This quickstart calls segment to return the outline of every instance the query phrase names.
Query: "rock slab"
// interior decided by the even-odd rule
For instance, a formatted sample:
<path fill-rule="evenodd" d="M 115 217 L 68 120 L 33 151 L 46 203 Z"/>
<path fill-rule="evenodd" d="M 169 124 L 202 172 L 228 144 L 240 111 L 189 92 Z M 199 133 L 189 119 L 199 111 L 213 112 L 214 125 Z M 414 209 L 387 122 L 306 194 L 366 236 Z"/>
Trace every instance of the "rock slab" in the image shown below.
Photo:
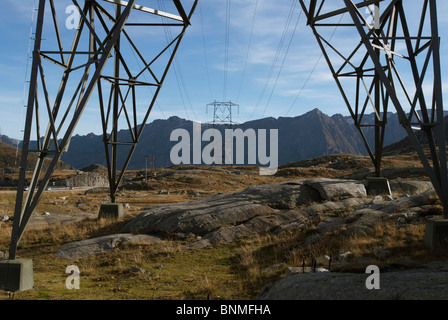
<path fill-rule="evenodd" d="M 325 200 L 330 200 L 330 201 L 342 199 L 350 197 L 363 197 L 367 196 L 367 192 L 365 186 L 362 182 L 354 180 L 339 180 L 324 178 L 318 178 L 314 179 L 306 180 L 305 184 L 317 190 L 324 201 Z"/>
<path fill-rule="evenodd" d="M 98 255 L 105 252 L 109 252 L 120 247 L 123 243 L 146 244 L 152 244 L 161 242 L 163 239 L 154 236 L 146 235 L 122 234 L 114 234 L 105 236 L 92 238 L 90 239 L 72 242 L 62 245 L 60 249 L 55 254 L 56 256 L 67 259 L 76 259 L 94 255 Z"/>
<path fill-rule="evenodd" d="M 147 208 L 146 211 L 133 219 L 121 229 L 122 232 L 145 233 L 191 233 L 202 236 L 216 230 L 224 225 L 238 225 L 255 217 L 276 215 L 279 211 L 294 210 L 301 206 L 316 202 L 339 200 L 349 198 L 355 198 L 367 196 L 364 184 L 352 180 L 314 179 L 310 180 L 296 180 L 285 182 L 251 187 L 240 192 L 231 194 L 222 194 L 207 198 L 189 202 L 161 205 Z"/>
<path fill-rule="evenodd" d="M 435 261 L 417 268 L 403 271 L 384 272 L 379 274 L 379 289 L 367 289 L 366 281 L 370 274 L 356 273 L 314 273 L 296 274 L 286 277 L 271 285 L 266 286 L 256 298 L 260 300 L 444 300 L 448 299 L 448 261 Z"/>

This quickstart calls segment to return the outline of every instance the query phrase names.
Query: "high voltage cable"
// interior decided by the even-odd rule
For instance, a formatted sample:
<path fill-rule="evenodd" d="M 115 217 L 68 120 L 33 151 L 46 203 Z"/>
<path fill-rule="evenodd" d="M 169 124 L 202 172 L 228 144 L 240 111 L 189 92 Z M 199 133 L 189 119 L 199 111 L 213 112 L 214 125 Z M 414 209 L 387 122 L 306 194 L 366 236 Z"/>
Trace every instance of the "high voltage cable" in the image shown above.
<path fill-rule="evenodd" d="M 140 70 L 142 70 L 143 69 L 138 59 L 134 48 L 133 48 L 129 42 L 126 42 L 128 45 L 133 55 L 139 69 Z M 167 118 L 166 117 L 164 113 L 163 110 L 158 101 L 158 99 L 156 99 L 155 102 L 155 104 L 157 108 L 161 113 L 163 118 Z M 152 96 L 154 96 L 154 92 L 152 90 L 151 86 L 149 86 L 148 89 Z M 146 73 L 142 73 L 143 79 L 144 77 L 145 82 L 149 82 L 146 77 Z M 114 4 L 110 5 L 113 6 L 113 5 Z"/>
<path fill-rule="evenodd" d="M 269 97 L 262 115 L 262 117 L 264 116 L 267 108 L 271 100 L 273 93 L 274 92 L 278 82 L 279 78 L 284 66 L 286 58 L 290 49 L 292 41 L 294 38 L 296 30 L 303 12 L 303 10 L 301 10 L 299 16 L 297 20 L 293 31 L 287 48 L 281 65 L 279 70 L 274 84 Z"/>
<path fill-rule="evenodd" d="M 189 120 L 189 116 L 187 110 L 184 98 L 184 94 L 190 108 L 194 116 L 197 120 L 197 117 L 192 106 L 188 91 L 184 78 L 180 64 L 176 56 L 175 55 L 173 60 L 174 64 L 173 67 L 178 85 L 185 112 L 188 120 Z M 172 36 L 171 30 L 166 26 L 164 26 L 165 35 L 168 43 L 169 43 Z M 161 0 L 157 0 L 162 10 L 166 11 L 164 4 Z M 185 93 L 182 95 L 182 87 Z M 167 19 L 162 17 L 162 21 Z M 171 52 L 171 47 L 170 50 Z"/>
<path fill-rule="evenodd" d="M 202 33 L 202 37 L 204 56 L 204 60 L 206 68 L 206 72 L 209 90 L 210 97 L 211 101 L 213 99 L 213 95 L 212 93 L 210 76 L 208 62 L 207 52 L 205 42 L 205 36 L 204 25 L 202 9 L 201 1 L 199 1 L 198 5 L 199 7 L 200 17 Z"/>
<path fill-rule="evenodd" d="M 32 15 L 31 20 L 29 38 L 27 55 L 27 59 L 25 72 L 25 76 L 23 92 L 22 97 L 22 105 L 20 115 L 20 127 L 22 127 L 23 117 L 23 110 L 25 106 L 25 102 L 26 88 L 28 80 L 29 62 L 31 58 L 31 46 L 34 22 L 34 20 L 36 13 L 37 9 L 36 8 L 36 1 L 34 0 L 33 3 Z M 19 149 L 19 145 L 18 143 L 16 147 L 16 152 L 15 165 L 16 167 L 18 160 Z M 37 137 L 38 140 L 41 137 Z"/>
<path fill-rule="evenodd" d="M 294 105 L 295 104 L 302 93 L 307 84 L 315 70 L 320 61 L 323 56 L 323 53 L 321 53 L 318 59 L 312 69 L 306 80 L 300 90 L 298 94 L 289 108 L 285 115 L 286 116 L 288 115 Z M 336 26 L 333 31 L 329 39 L 329 41 L 331 41 L 338 27 Z M 340 18 L 338 22 L 338 24 L 341 22 L 344 16 L 344 13 L 343 13 Z"/>
<path fill-rule="evenodd" d="M 139 69 L 141 70 L 143 69 L 139 62 L 139 61 L 135 52 L 135 49 L 133 49 L 129 42 L 128 45 L 131 49 L 130 50 L 132 53 Z M 155 103 L 158 109 L 161 113 L 163 118 L 167 118 L 166 117 L 159 103 L 158 104 L 158 99 L 156 99 Z M 145 82 L 149 82 L 146 77 L 145 73 L 143 71 L 142 75 L 145 80 Z M 154 96 L 154 92 L 152 90 L 150 86 L 148 88 L 152 96 Z"/>
<path fill-rule="evenodd" d="M 182 87 L 179 80 L 179 76 L 177 70 L 178 62 L 177 64 L 177 59 L 178 58 L 174 57 L 173 62 L 174 63 L 173 67 L 177 84 L 178 84 L 179 91 L 184 109 L 187 119 L 188 120 L 189 120 L 189 116 L 187 110 L 183 94 L 182 93 Z M 165 36 L 167 43 L 170 43 L 170 37 L 171 39 L 170 33 L 171 33 L 166 26 L 163 27 L 165 35 Z M 158 3 L 162 10 L 166 11 L 164 4 L 161 0 L 158 0 Z M 166 18 L 161 17 L 162 22 L 166 22 Z M 169 49 L 172 55 L 172 53 L 171 48 L 169 48 Z"/>
<path fill-rule="evenodd" d="M 259 106 L 264 95 L 273 73 L 276 66 L 279 55 L 280 55 L 281 49 L 285 40 L 287 32 L 288 31 L 296 4 L 296 0 L 292 0 L 291 7 L 283 31 L 282 35 L 279 42 L 275 56 L 273 60 L 267 77 L 263 88 L 256 105 L 249 118 L 252 119 L 253 116 L 256 110 Z"/>
<path fill-rule="evenodd" d="M 238 92 L 236 99 L 236 101 L 239 101 L 239 99 L 241 92 L 243 84 L 245 77 L 248 61 L 249 54 L 250 52 L 251 46 L 254 30 L 255 23 L 256 19 L 256 15 L 259 1 L 257 0 L 256 0 L 253 17 L 252 22 L 251 31 L 249 39 L 248 47 L 246 55 L 244 67 L 239 89 Z"/>
<path fill-rule="evenodd" d="M 227 0 L 226 7 L 226 17 L 225 40 L 224 44 L 225 46 L 224 51 L 225 49 L 224 56 L 224 79 L 223 94 L 223 98 L 224 102 L 226 100 L 227 92 L 227 83 L 228 73 L 229 49 L 229 45 L 230 23 L 230 14 L 231 0 Z"/>
<path fill-rule="evenodd" d="M 167 118 L 166 117 L 157 99 L 156 99 L 155 103 L 158 109 L 161 113 L 163 118 Z M 131 51 L 133 54 L 139 68 L 139 69 L 143 69 L 142 68 L 132 47 L 131 50 Z M 152 96 L 154 96 L 154 92 L 152 90 L 150 86 L 148 88 Z M 142 74 L 142 75 L 145 80 L 145 82 L 149 82 L 146 77 L 145 73 Z"/>

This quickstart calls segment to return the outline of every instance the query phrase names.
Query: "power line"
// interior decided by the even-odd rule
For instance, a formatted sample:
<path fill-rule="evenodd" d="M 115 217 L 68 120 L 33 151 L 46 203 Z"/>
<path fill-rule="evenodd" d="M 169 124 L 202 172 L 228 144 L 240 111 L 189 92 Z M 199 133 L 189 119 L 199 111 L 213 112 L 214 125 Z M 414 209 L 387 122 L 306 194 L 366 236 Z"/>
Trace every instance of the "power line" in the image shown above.
<path fill-rule="evenodd" d="M 262 116 L 264 116 L 267 108 L 271 100 L 273 93 L 274 92 L 278 82 L 280 75 L 282 71 L 288 54 L 292 43 L 292 41 L 294 38 L 296 30 L 303 12 L 303 10 L 301 10 L 299 16 L 297 20 L 287 48 L 281 65 L 279 70 L 274 84 L 264 110 Z"/>
<path fill-rule="evenodd" d="M 256 106 L 252 112 L 249 118 L 252 119 L 256 110 L 257 110 L 265 93 L 268 86 L 271 80 L 271 78 L 275 68 L 282 48 L 289 28 L 296 4 L 297 2 L 294 0 L 291 3 L 291 5 L 290 10 L 284 27 L 283 30 L 281 38 L 280 38 L 276 53 L 271 65 L 269 72 L 266 78 L 264 86 L 261 93 L 260 93 Z"/>
<path fill-rule="evenodd" d="M 236 101 L 238 101 L 240 96 L 244 81 L 247 68 L 249 54 L 250 52 L 251 46 L 254 30 L 255 23 L 256 19 L 256 15 L 259 1 L 257 0 L 256 0 L 252 22 L 251 31 L 248 44 L 248 47 L 246 55 L 244 67 L 239 89 L 237 96 Z"/>
<path fill-rule="evenodd" d="M 24 85 L 22 99 L 22 107 L 19 109 L 21 110 L 20 115 L 20 121 L 19 132 L 21 132 L 22 125 L 23 119 L 23 111 L 24 107 L 28 107 L 25 104 L 26 89 L 28 81 L 29 62 L 31 58 L 31 45 L 33 37 L 33 32 L 34 22 L 35 16 L 37 12 L 36 1 L 34 0 L 33 2 L 33 6 L 31 19 L 29 37 L 27 55 L 27 60 L 26 65 Z M 18 162 L 19 144 L 17 144 L 16 149 L 15 166 L 17 166 Z M 38 140 L 41 137 L 37 137 Z"/>
<path fill-rule="evenodd" d="M 197 117 L 192 106 L 188 91 L 182 71 L 181 66 L 176 55 L 173 60 L 174 63 L 173 68 L 175 73 L 176 79 L 184 108 L 188 121 L 189 117 L 185 101 L 186 100 L 190 109 L 192 112 L 194 117 L 197 119 Z M 164 24 L 164 29 L 166 38 L 168 44 L 170 41 L 173 37 L 170 29 Z M 157 0 L 162 10 L 166 11 L 163 1 Z M 162 17 L 162 20 L 168 20 Z M 184 93 L 181 92 L 183 88 Z M 185 99 L 183 98 L 185 94 Z M 171 52 L 171 47 L 170 50 Z"/>
<path fill-rule="evenodd" d="M 135 52 L 135 50 L 128 42 L 128 44 L 131 49 L 130 51 L 131 51 L 140 70 L 142 69 L 142 67 L 139 62 L 139 61 Z M 167 118 L 166 117 L 157 99 L 156 99 L 155 103 L 157 107 L 161 113 L 163 118 Z M 154 92 L 152 90 L 150 86 L 148 88 L 151 94 L 151 96 L 154 96 Z M 148 81 L 144 72 L 142 75 L 145 80 L 145 82 L 149 82 Z"/>
<path fill-rule="evenodd" d="M 204 23 L 203 18 L 201 1 L 199 1 L 199 8 L 201 25 L 202 33 L 202 37 L 204 56 L 204 60 L 206 69 L 206 73 L 207 77 L 208 85 L 210 97 L 212 100 L 213 96 L 212 93 L 210 76 L 209 69 L 207 53 L 205 37 Z"/>
<path fill-rule="evenodd" d="M 320 61 L 323 56 L 323 53 L 321 53 L 318 59 L 314 65 L 311 71 L 296 97 L 286 113 L 285 116 L 287 116 L 301 95 L 304 89 L 308 83 L 311 78 L 311 77 Z M 338 27 L 336 26 L 333 31 L 329 39 L 330 42 L 332 39 Z M 342 19 L 344 16 L 344 14 L 342 14 L 339 20 L 338 25 L 342 20 Z"/>
<path fill-rule="evenodd" d="M 224 53 L 224 75 L 223 96 L 223 101 L 227 100 L 226 99 L 227 93 L 227 84 L 228 72 L 229 52 L 229 48 L 230 20 L 230 14 L 231 0 L 227 0 L 226 7 L 226 20 L 225 33 L 225 37 L 224 46 L 225 44 Z"/>

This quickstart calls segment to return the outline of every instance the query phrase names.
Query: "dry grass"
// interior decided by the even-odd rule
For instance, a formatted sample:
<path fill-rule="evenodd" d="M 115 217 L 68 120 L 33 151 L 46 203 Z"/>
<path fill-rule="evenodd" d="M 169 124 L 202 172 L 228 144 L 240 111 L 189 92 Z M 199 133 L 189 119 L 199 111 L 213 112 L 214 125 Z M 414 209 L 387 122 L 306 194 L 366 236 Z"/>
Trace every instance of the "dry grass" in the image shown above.
<path fill-rule="evenodd" d="M 265 285 L 284 277 L 286 266 L 311 266 L 315 258 L 324 255 L 335 255 L 349 251 L 357 258 L 368 258 L 382 268 L 407 267 L 402 257 L 408 257 L 418 264 L 443 258 L 447 251 L 428 250 L 423 247 L 424 222 L 399 227 L 395 224 L 378 225 L 369 234 L 346 236 L 337 233 L 327 234 L 320 242 L 306 246 L 302 245 L 305 239 L 317 231 L 311 225 L 308 230 L 275 235 L 271 234 L 259 235 L 233 243 L 199 250 L 183 251 L 179 249 L 183 241 L 168 241 L 160 244 L 148 245 L 144 244 L 124 245 L 114 251 L 91 257 L 71 260 L 60 259 L 54 254 L 64 243 L 118 232 L 124 222 L 107 222 L 94 219 L 72 224 L 53 226 L 45 229 L 25 231 L 19 250 L 19 256 L 33 259 L 35 274 L 35 289 L 16 294 L 16 299 L 225 299 L 253 299 Z M 259 176 L 257 170 L 234 167 L 241 173 L 230 175 L 217 169 L 205 171 L 192 179 L 184 175 L 172 176 L 168 169 L 159 171 L 160 177 L 148 182 L 151 187 L 143 190 L 131 189 L 120 190 L 119 202 L 129 203 L 131 207 L 126 216 L 138 215 L 146 206 L 181 201 L 189 201 L 221 192 L 235 192 L 257 184 L 279 182 L 295 178 L 284 176 Z M 75 214 L 79 212 L 97 212 L 99 206 L 108 197 L 106 192 L 88 193 L 76 191 L 46 192 L 36 212 L 48 211 L 53 214 Z M 69 290 L 65 289 L 66 267 L 73 264 L 81 270 L 81 290 Z M 0 212 L 12 216 L 15 197 L 14 193 L 0 193 Z M 11 227 L 4 224 L 0 228 L 0 251 L 8 250 Z M 338 268 L 332 264 L 333 271 L 363 271 L 363 264 L 352 263 Z M 394 254 L 381 261 L 376 259 L 372 253 L 375 248 L 390 250 Z M 391 159 L 384 160 L 387 165 L 410 165 L 415 159 Z M 312 163 L 306 164 L 311 167 L 304 169 L 305 176 L 314 172 L 336 172 L 324 170 L 328 165 L 319 163 L 320 169 L 311 168 Z M 368 162 L 362 157 L 357 157 L 359 167 Z M 334 216 L 343 217 L 350 212 L 334 212 Z M 140 268 L 146 272 L 129 272 L 129 268 Z M 182 190 L 199 191 L 200 195 L 193 195 Z M 168 190 L 170 194 L 158 194 L 158 190 Z M 0 299 L 7 299 L 8 295 L 0 293 Z"/>
<path fill-rule="evenodd" d="M 423 245 L 424 223 L 398 228 L 396 224 L 377 225 L 370 234 L 346 236 L 336 233 L 328 234 L 318 243 L 306 246 L 301 245 L 306 238 L 315 231 L 285 233 L 277 235 L 268 234 L 255 236 L 238 242 L 200 250 L 183 251 L 179 249 L 181 242 L 175 241 L 152 245 L 141 244 L 125 245 L 114 251 L 91 257 L 72 260 L 60 259 L 53 254 L 62 243 L 116 232 L 123 222 L 111 223 L 95 220 L 88 220 L 76 224 L 61 226 L 56 226 L 42 230 L 31 230 L 25 233 L 18 255 L 32 259 L 35 267 L 35 289 L 18 293 L 15 299 L 182 299 L 253 299 L 265 285 L 284 277 L 286 266 L 311 266 L 315 258 L 324 255 L 336 255 L 350 250 L 356 258 L 368 257 L 372 263 L 377 265 L 384 270 L 392 268 L 407 267 L 402 257 L 408 257 L 417 263 L 423 263 L 443 258 L 446 252 L 425 249 Z M 66 277 L 65 268 L 72 264 L 77 265 L 81 271 L 81 290 L 67 290 L 64 286 Z M 332 271 L 349 272 L 363 272 L 366 266 L 355 262 L 337 268 L 332 265 Z M 374 248 L 380 248 L 392 251 L 392 256 L 384 260 L 377 260 L 372 253 Z M 1 247 L 6 250 L 7 228 L 0 230 Z M 129 268 L 142 268 L 145 273 L 130 273 Z M 5 293 L 0 299 L 8 299 Z"/>

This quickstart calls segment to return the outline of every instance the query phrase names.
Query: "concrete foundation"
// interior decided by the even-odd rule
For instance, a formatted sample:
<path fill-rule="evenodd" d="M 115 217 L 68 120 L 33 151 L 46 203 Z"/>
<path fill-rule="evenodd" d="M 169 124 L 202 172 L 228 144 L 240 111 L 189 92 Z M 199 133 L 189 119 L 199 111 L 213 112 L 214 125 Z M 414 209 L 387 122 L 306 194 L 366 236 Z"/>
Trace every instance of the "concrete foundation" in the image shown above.
<path fill-rule="evenodd" d="M 392 195 L 389 182 L 387 178 L 383 177 L 368 177 L 367 180 L 367 194 L 370 195 Z"/>
<path fill-rule="evenodd" d="M 99 212 L 98 219 L 115 220 L 121 219 L 124 215 L 124 211 L 123 204 L 116 203 L 113 203 L 109 204 L 102 204 Z"/>
<path fill-rule="evenodd" d="M 424 244 L 427 248 L 436 249 L 448 249 L 448 219 L 438 218 L 428 218 L 426 224 L 426 228 L 425 233 Z"/>
<path fill-rule="evenodd" d="M 11 292 L 16 292 L 28 290 L 33 288 L 34 284 L 33 271 L 33 264 L 31 259 L 7 259 L 5 260 L 0 260 L 0 289 Z"/>

